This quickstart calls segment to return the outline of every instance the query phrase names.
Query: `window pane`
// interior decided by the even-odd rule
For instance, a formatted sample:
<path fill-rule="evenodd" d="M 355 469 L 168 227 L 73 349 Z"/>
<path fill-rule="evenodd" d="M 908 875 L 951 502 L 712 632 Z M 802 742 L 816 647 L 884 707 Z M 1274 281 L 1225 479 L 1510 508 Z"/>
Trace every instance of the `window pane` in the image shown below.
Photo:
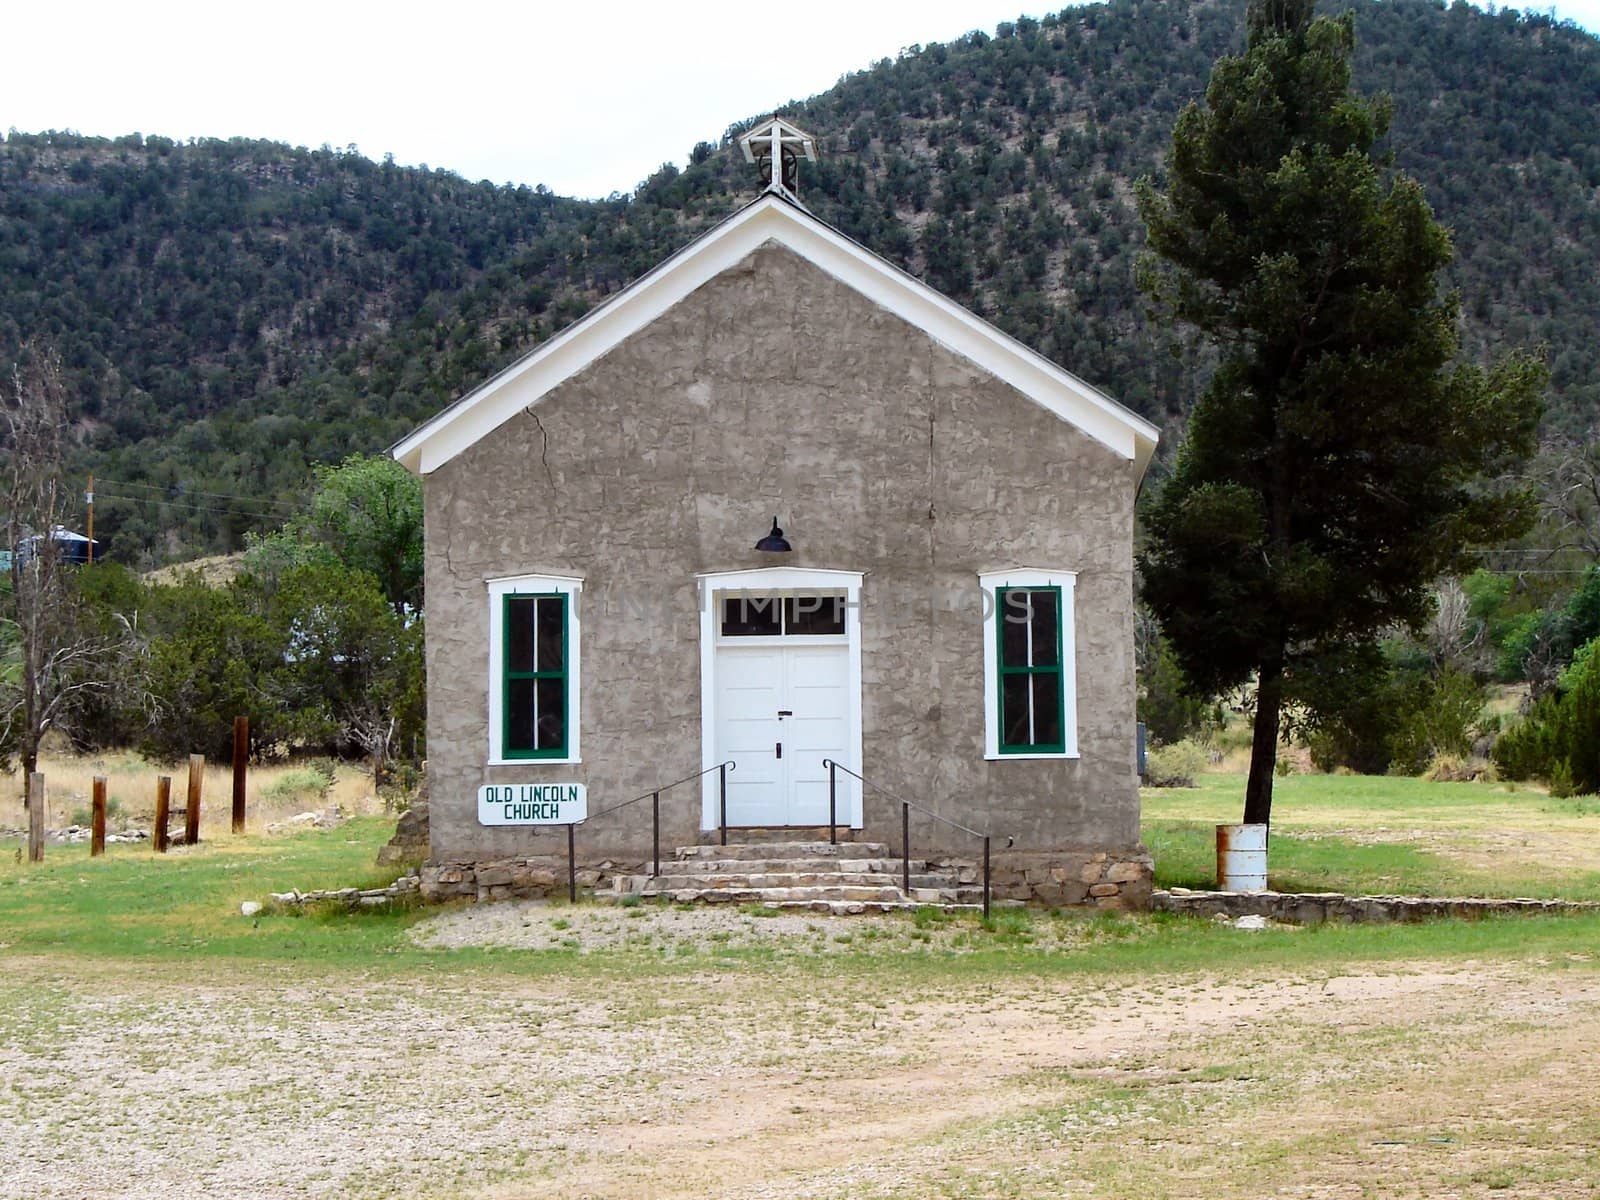
<path fill-rule="evenodd" d="M 1002 676 L 1001 733 L 1001 744 L 1005 746 L 1025 746 L 1031 744 L 1029 723 L 1030 705 L 1030 694 L 1029 683 L 1031 676 L 1027 674 L 1012 674 Z"/>
<path fill-rule="evenodd" d="M 506 603 L 505 616 L 507 624 L 507 669 L 513 672 L 526 672 L 534 670 L 533 661 L 533 631 L 535 599 L 510 598 Z"/>
<path fill-rule="evenodd" d="M 785 632 L 792 635 L 837 635 L 845 633 L 845 597 L 836 595 L 802 595 L 784 598 Z"/>
<path fill-rule="evenodd" d="M 1055 672 L 1039 672 L 1027 676 L 1032 685 L 1033 713 L 1034 718 L 1033 745 L 1054 747 L 1062 743 L 1062 719 L 1060 699 L 1060 675 Z"/>
<path fill-rule="evenodd" d="M 775 596 L 726 596 L 723 601 L 722 622 L 722 635 L 727 636 L 777 636 L 781 633 L 779 604 Z"/>
<path fill-rule="evenodd" d="M 563 670 L 565 602 L 562 597 L 547 597 L 538 600 L 536 635 L 537 649 L 537 670 L 542 672 Z"/>
<path fill-rule="evenodd" d="M 535 696 L 535 681 L 531 679 L 513 679 L 508 682 L 506 694 L 507 713 L 504 749 L 508 752 L 524 752 L 536 749 L 534 710 Z"/>
<path fill-rule="evenodd" d="M 1059 632 L 1058 608 L 1060 595 L 1053 591 L 1040 591 L 1032 593 L 1032 666 L 1054 666 L 1058 664 Z"/>
<path fill-rule="evenodd" d="M 537 707 L 536 733 L 538 750 L 561 749 L 565 743 L 565 693 L 566 681 L 564 677 L 542 678 L 535 680 Z"/>
<path fill-rule="evenodd" d="M 1029 666 L 1027 649 L 1029 602 L 1031 593 L 1024 590 L 1010 589 L 1001 593 L 997 618 L 999 622 L 1001 643 L 1001 661 L 1004 666 Z"/>

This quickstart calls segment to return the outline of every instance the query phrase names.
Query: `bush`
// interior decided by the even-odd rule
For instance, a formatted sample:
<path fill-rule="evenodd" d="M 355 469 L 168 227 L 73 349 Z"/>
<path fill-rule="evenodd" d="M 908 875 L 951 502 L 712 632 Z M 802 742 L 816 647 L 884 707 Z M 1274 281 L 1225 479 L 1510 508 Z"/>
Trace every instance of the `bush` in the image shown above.
<path fill-rule="evenodd" d="M 1151 787 L 1195 787 L 1196 779 L 1208 763 L 1208 756 L 1204 747 L 1192 740 L 1186 739 L 1172 744 L 1152 749 L 1147 753 L 1147 774 Z"/>
<path fill-rule="evenodd" d="M 1398 714 L 1397 726 L 1389 741 L 1391 768 L 1407 775 L 1423 771 L 1429 762 L 1442 756 L 1465 758 L 1471 754 L 1484 704 L 1483 690 L 1467 673 L 1454 668 L 1446 668 L 1432 681 L 1408 689 L 1407 702 Z"/>
<path fill-rule="evenodd" d="M 1207 728 L 1220 725 L 1215 706 L 1186 692 L 1180 669 L 1169 645 L 1163 640 L 1158 644 L 1147 665 L 1139 674 L 1138 719 L 1145 723 L 1152 742 L 1173 744 Z"/>
<path fill-rule="evenodd" d="M 1494 745 L 1493 758 L 1500 771 L 1509 779 L 1546 778 L 1553 794 L 1584 794 L 1600 791 L 1600 638 L 1581 647 L 1553 691 L 1538 700 L 1524 721 L 1504 733 Z M 1557 793 L 1557 786 L 1567 790 Z"/>
<path fill-rule="evenodd" d="M 325 798 L 333 778 L 314 762 L 303 766 L 289 769 L 261 789 L 262 799 L 277 803 L 293 801 L 300 804 L 319 803 Z"/>

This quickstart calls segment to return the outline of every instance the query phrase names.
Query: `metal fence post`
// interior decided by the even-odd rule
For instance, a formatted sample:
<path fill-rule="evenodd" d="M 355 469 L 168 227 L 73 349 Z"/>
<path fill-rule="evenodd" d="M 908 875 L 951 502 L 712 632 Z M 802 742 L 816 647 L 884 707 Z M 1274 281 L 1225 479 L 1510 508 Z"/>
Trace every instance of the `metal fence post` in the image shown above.
<path fill-rule="evenodd" d="M 830 844 L 837 844 L 836 827 L 836 799 L 837 763 L 828 759 L 829 781 Z"/>
<path fill-rule="evenodd" d="M 567 823 L 569 903 L 575 903 L 576 899 L 575 852 L 575 824 Z"/>
<path fill-rule="evenodd" d="M 653 877 L 659 877 L 660 873 L 660 792 L 658 790 L 652 793 L 653 827 Z"/>
<path fill-rule="evenodd" d="M 990 915 L 991 898 L 990 837 L 986 835 L 983 840 L 983 914 L 986 920 Z"/>
<path fill-rule="evenodd" d="M 727 845 L 727 791 L 726 780 L 727 766 L 725 762 L 718 766 L 719 776 L 719 819 L 720 841 L 723 846 Z"/>

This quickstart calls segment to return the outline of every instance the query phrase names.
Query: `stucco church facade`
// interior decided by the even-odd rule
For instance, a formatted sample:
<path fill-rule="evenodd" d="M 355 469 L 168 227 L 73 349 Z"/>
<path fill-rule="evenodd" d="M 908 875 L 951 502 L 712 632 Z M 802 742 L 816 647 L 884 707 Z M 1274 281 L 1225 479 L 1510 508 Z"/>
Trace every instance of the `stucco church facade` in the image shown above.
<path fill-rule="evenodd" d="M 483 794 L 538 798 L 583 793 L 590 815 L 684 779 L 658 799 L 587 818 L 571 832 L 585 883 L 650 870 L 655 835 L 669 847 L 786 836 L 898 845 L 910 799 L 918 858 L 963 865 L 978 853 L 972 830 L 992 835 L 998 894 L 1062 903 L 1138 904 L 1149 889 L 1149 860 L 1139 841 L 1134 709 L 1132 549 L 1135 496 L 1158 435 L 1149 423 L 820 221 L 797 200 L 790 167 L 751 204 L 398 443 L 394 456 L 424 478 L 431 848 L 423 883 L 429 894 L 485 897 L 542 892 L 564 878 L 568 829 L 537 821 L 537 806 L 487 813 Z M 760 132 L 785 159 L 805 136 L 778 120 Z"/>

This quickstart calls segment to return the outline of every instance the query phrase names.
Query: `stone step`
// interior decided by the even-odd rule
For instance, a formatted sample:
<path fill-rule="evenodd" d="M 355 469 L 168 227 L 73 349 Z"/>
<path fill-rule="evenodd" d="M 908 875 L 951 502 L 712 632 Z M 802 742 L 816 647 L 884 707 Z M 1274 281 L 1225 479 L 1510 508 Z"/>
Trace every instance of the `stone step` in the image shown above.
<path fill-rule="evenodd" d="M 887 844 L 866 842 L 793 841 L 787 842 L 736 843 L 686 846 L 676 848 L 675 856 L 679 861 L 698 860 L 751 859 L 840 859 L 887 858 L 888 850 Z"/>
<path fill-rule="evenodd" d="M 677 902 L 752 904 L 774 905 L 795 902 L 815 902 L 850 901 L 913 904 L 897 887 L 828 886 L 820 885 L 782 888 L 742 888 L 738 887 L 686 888 L 670 890 L 645 889 L 638 894 L 647 898 L 658 897 Z"/>
<path fill-rule="evenodd" d="M 981 903 L 960 903 L 940 902 L 936 904 L 914 901 L 825 901 L 791 901 L 769 902 L 768 907 L 789 911 L 804 911 L 837 915 L 860 915 L 866 913 L 883 913 L 913 911 L 934 905 L 948 912 L 968 912 L 977 913 L 982 911 Z"/>
<path fill-rule="evenodd" d="M 647 889 L 657 891 L 716 888 L 782 888 L 815 886 L 900 887 L 901 873 L 838 871 L 782 871 L 751 873 L 715 872 L 710 873 L 694 872 L 681 869 L 664 873 L 659 877 L 639 876 L 630 877 L 635 883 L 631 890 L 642 891 Z M 958 882 L 950 875 L 915 873 L 909 878 L 913 888 L 954 888 Z"/>
<path fill-rule="evenodd" d="M 694 858 L 663 860 L 663 873 L 729 874 L 808 873 L 846 872 L 851 873 L 869 873 L 899 876 L 903 867 L 900 859 L 887 857 L 839 857 L 833 858 Z M 930 869 L 927 860 L 912 859 L 909 864 L 913 873 L 925 873 Z"/>

